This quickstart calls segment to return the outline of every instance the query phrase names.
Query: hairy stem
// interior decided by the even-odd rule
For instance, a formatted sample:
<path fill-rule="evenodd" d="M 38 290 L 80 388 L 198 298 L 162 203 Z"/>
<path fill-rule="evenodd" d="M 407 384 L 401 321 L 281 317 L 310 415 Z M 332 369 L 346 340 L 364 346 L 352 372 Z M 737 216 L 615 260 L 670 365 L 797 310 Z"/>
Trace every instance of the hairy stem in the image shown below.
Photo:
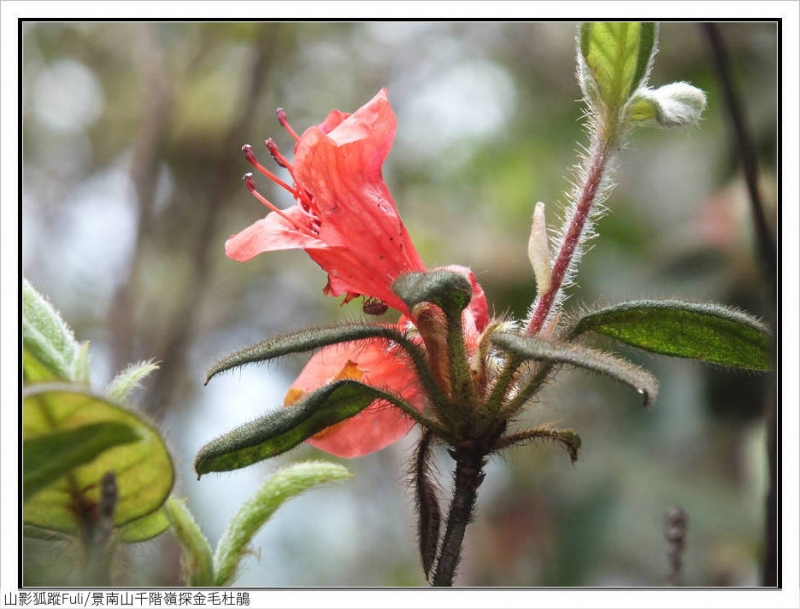
<path fill-rule="evenodd" d="M 583 184 L 552 269 L 550 288 L 538 300 L 525 331 L 527 335 L 535 335 L 542 329 L 557 302 L 557 297 L 570 270 L 576 253 L 583 237 L 592 209 L 597 201 L 605 176 L 612 153 L 614 143 L 612 139 L 603 139 L 593 146 Z"/>
<path fill-rule="evenodd" d="M 455 483 L 453 498 L 448 513 L 446 529 L 435 573 L 432 581 L 433 585 L 439 587 L 452 586 L 456 569 L 460 561 L 464 535 L 467 527 L 472 518 L 477 496 L 477 491 L 484 477 L 483 470 L 485 455 L 482 451 L 471 447 L 456 449 L 455 454 L 456 464 L 454 477 Z"/>

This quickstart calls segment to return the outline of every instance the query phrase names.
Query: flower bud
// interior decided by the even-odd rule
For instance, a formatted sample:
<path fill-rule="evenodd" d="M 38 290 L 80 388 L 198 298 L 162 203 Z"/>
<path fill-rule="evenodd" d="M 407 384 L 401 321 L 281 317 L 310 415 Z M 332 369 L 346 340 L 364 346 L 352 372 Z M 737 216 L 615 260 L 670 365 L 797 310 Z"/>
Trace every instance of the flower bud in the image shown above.
<path fill-rule="evenodd" d="M 528 245 L 528 256 L 533 269 L 537 285 L 537 295 L 541 296 L 549 291 L 551 284 L 551 266 L 545 215 L 545 206 L 544 202 L 538 202 L 535 207 Z"/>

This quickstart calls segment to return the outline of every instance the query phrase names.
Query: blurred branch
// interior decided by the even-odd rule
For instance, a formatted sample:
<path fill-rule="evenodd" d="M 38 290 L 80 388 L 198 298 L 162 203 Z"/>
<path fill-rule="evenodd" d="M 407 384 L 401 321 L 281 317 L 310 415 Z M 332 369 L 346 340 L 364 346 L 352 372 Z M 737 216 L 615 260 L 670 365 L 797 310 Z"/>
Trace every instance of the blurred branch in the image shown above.
<path fill-rule="evenodd" d="M 671 586 L 679 586 L 681 583 L 681 575 L 683 555 L 685 544 L 685 540 L 687 529 L 687 517 L 683 509 L 679 507 L 673 507 L 667 512 L 666 519 L 665 537 L 669 544 L 669 569 L 668 584 Z"/>
<path fill-rule="evenodd" d="M 731 130 L 738 156 L 746 180 L 759 260 L 767 296 L 768 323 L 777 341 L 775 312 L 777 293 L 777 249 L 775 240 L 770 230 L 758 188 L 757 161 L 754 147 L 746 124 L 739 97 L 736 92 L 730 72 L 728 54 L 717 25 L 713 23 L 704 23 L 703 28 L 710 47 L 728 111 Z M 769 478 L 766 502 L 765 545 L 762 569 L 762 585 L 778 586 L 777 559 L 778 548 L 777 521 L 778 495 L 777 456 L 777 430 L 779 414 L 777 410 L 777 395 L 771 390 L 765 400 Z"/>
<path fill-rule="evenodd" d="M 113 338 L 113 370 L 121 370 L 133 359 L 134 315 L 134 297 L 144 249 L 153 232 L 153 214 L 161 153 L 168 129 L 172 106 L 172 97 L 162 55 L 155 33 L 156 23 L 140 23 L 139 35 L 140 67 L 142 67 L 141 84 L 143 112 L 139 127 L 139 137 L 136 143 L 130 171 L 137 196 L 138 211 L 136 241 L 127 276 L 119 285 L 113 299 L 110 311 L 109 324 Z"/>
<path fill-rule="evenodd" d="M 263 31 L 253 38 L 261 42 L 253 50 L 252 66 L 249 74 L 244 78 L 239 102 L 236 106 L 239 110 L 226 134 L 221 140 L 221 145 L 215 156 L 219 159 L 213 185 L 207 193 L 206 200 L 196 207 L 205 211 L 199 231 L 191 237 L 192 265 L 192 278 L 187 289 L 181 293 L 179 303 L 168 326 L 169 333 L 162 342 L 163 348 L 159 350 L 158 359 L 162 362 L 160 372 L 143 402 L 153 415 L 160 416 L 171 400 L 175 387 L 175 382 L 184 369 L 187 349 L 196 317 L 201 305 L 212 267 L 212 252 L 216 255 L 220 250 L 220 244 L 214 241 L 219 215 L 233 185 L 239 187 L 241 181 L 233 178 L 242 160 L 238 154 L 248 124 L 257 110 L 257 105 L 267 81 L 274 54 L 279 24 L 263 24 Z"/>

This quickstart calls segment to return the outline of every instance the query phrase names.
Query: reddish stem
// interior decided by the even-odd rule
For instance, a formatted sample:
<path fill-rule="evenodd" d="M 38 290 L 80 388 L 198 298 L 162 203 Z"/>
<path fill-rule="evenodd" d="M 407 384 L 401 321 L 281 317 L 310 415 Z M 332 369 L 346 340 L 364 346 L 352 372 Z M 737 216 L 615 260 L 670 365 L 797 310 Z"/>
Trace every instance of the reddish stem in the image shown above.
<path fill-rule="evenodd" d="M 611 151 L 612 142 L 606 142 L 596 150 L 593 156 L 580 197 L 570 222 L 552 270 L 550 289 L 540 297 L 530 321 L 526 329 L 526 334 L 535 335 L 541 330 L 550 313 L 560 289 L 569 269 L 576 250 L 581 240 L 582 235 L 599 190 L 602 184 Z"/>

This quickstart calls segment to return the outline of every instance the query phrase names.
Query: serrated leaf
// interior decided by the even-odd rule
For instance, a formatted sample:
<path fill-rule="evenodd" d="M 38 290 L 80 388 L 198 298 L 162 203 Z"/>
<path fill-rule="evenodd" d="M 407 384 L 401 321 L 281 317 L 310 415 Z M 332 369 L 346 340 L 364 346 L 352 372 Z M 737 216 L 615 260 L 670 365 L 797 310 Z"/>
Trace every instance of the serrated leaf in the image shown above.
<path fill-rule="evenodd" d="M 395 280 L 392 285 L 392 291 L 399 296 L 410 309 L 421 303 L 427 302 L 437 305 L 450 317 L 459 315 L 469 303 L 472 297 L 473 291 L 472 285 L 467 277 L 460 273 L 444 269 L 437 269 L 427 272 L 415 272 L 402 275 Z"/>
<path fill-rule="evenodd" d="M 308 395 L 291 406 L 271 412 L 212 441 L 201 448 L 195 459 L 195 470 L 199 476 L 214 471 L 228 471 L 244 467 L 287 451 L 319 432 L 359 413 L 377 399 L 393 397 L 377 389 L 351 380 L 341 380 L 325 386 Z"/>
<path fill-rule="evenodd" d="M 658 392 L 658 380 L 649 372 L 619 357 L 577 345 L 553 342 L 539 337 L 532 337 L 495 331 L 491 338 L 493 344 L 501 349 L 522 359 L 572 365 L 605 375 L 630 386 L 641 395 L 645 406 L 650 406 L 654 402 Z"/>
<path fill-rule="evenodd" d="M 106 473 L 114 471 L 118 489 L 118 497 L 114 513 L 114 526 L 118 527 L 137 520 L 157 510 L 166 499 L 173 485 L 174 473 L 171 457 L 158 431 L 138 415 L 78 385 L 54 384 L 37 384 L 23 390 L 23 441 L 30 441 L 55 432 L 73 431 L 89 425 L 113 423 L 128 426 L 136 431 L 139 440 L 105 450 L 88 463 L 79 466 L 29 499 L 24 505 L 23 520 L 28 524 L 73 534 L 80 530 L 79 513 L 90 514 L 98 502 L 100 494 L 100 482 Z"/>
<path fill-rule="evenodd" d="M 236 573 L 237 568 L 253 537 L 283 503 L 305 491 L 319 485 L 351 478 L 352 474 L 343 466 L 326 462 L 314 461 L 294 464 L 279 470 L 268 479 L 241 507 L 233 518 L 218 544 L 214 558 L 215 586 L 222 586 L 230 584 Z"/>
<path fill-rule="evenodd" d="M 214 586 L 214 567 L 211 547 L 205 535 L 201 530 L 183 501 L 171 497 L 165 504 L 165 510 L 173 532 L 184 550 L 184 559 L 183 564 L 187 582 L 191 586 Z"/>
<path fill-rule="evenodd" d="M 65 475 L 74 468 L 89 462 L 103 452 L 112 447 L 136 441 L 139 437 L 135 430 L 127 425 L 113 422 L 86 425 L 72 429 L 43 434 L 23 442 L 23 496 L 26 501 L 42 489 Z"/>
<path fill-rule="evenodd" d="M 158 369 L 159 365 L 152 361 L 145 361 L 130 365 L 113 379 L 105 389 L 105 393 L 111 400 L 122 401 L 129 397 L 132 392 L 139 386 L 143 379 L 153 372 Z"/>
<path fill-rule="evenodd" d="M 79 357 L 81 348 L 70 329 L 52 305 L 30 285 L 27 280 L 23 278 L 22 291 L 22 326 L 24 350 L 28 352 L 28 357 L 23 359 L 23 372 L 26 382 L 53 380 L 77 381 L 75 365 Z M 28 362 L 29 368 L 24 367 Z"/>
<path fill-rule="evenodd" d="M 762 371 L 766 371 L 772 368 L 772 339 L 766 327 L 753 317 L 744 313 L 718 305 L 689 303 L 676 300 L 658 301 L 643 300 L 623 303 L 602 309 L 584 316 L 575 326 L 571 333 L 573 337 L 589 331 L 610 337 L 635 347 L 663 355 L 695 359 L 725 366 Z"/>
<path fill-rule="evenodd" d="M 656 44 L 658 29 L 656 23 L 622 22 L 583 23 L 580 32 L 580 50 L 586 69 L 581 71 L 581 84 L 584 92 L 590 100 L 603 106 L 613 115 L 617 113 L 640 86 L 644 85 L 651 66 Z"/>

